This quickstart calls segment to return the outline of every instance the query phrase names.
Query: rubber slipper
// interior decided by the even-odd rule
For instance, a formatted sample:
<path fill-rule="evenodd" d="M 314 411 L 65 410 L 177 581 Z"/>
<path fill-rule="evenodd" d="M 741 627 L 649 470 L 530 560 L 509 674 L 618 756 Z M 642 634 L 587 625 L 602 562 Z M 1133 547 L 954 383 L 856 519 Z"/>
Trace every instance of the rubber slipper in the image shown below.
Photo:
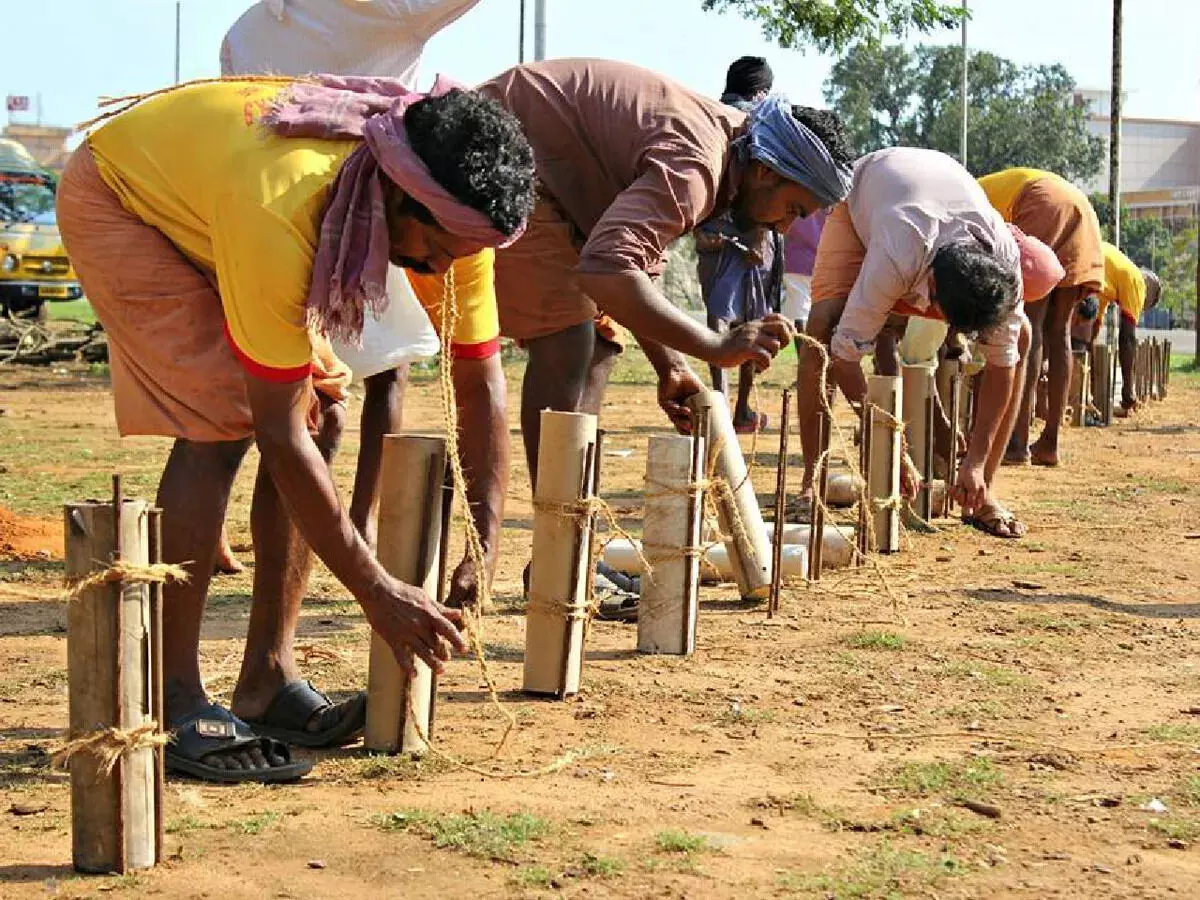
<path fill-rule="evenodd" d="M 986 515 L 963 516 L 963 523 L 990 536 L 1005 539 L 1020 539 L 1025 535 L 998 530 L 1001 524 L 1008 526 L 1016 524 L 1021 524 L 1015 515 L 999 506 Z"/>
<path fill-rule="evenodd" d="M 207 781 L 221 783 L 278 783 L 295 781 L 312 771 L 311 761 L 293 760 L 289 748 L 278 740 L 256 734 L 249 726 L 226 709 L 214 703 L 208 707 L 180 720 L 174 725 L 170 742 L 165 746 L 165 764 L 169 771 Z M 276 757 L 285 760 L 285 764 L 253 769 L 227 769 L 202 761 L 212 754 L 256 746 L 266 758 Z"/>
<path fill-rule="evenodd" d="M 308 748 L 329 748 L 349 744 L 365 726 L 366 693 L 360 693 L 341 705 L 341 717 L 329 727 L 318 731 L 309 731 L 307 726 L 314 716 L 335 706 L 329 697 L 305 680 L 297 680 L 284 685 L 276 694 L 261 717 L 247 718 L 246 722 L 258 732 L 296 746 Z"/>
<path fill-rule="evenodd" d="M 638 620 L 638 611 L 639 598 L 635 596 L 630 596 L 614 593 L 601 598 L 594 617 L 600 621 L 611 622 L 634 623 Z"/>

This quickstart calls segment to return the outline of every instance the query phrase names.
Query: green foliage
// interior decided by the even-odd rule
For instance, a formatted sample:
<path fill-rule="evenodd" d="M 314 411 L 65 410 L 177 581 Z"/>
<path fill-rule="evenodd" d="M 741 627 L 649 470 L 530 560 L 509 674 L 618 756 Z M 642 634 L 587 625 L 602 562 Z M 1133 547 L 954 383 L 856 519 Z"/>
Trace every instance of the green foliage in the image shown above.
<path fill-rule="evenodd" d="M 957 27 L 963 15 L 962 3 L 946 3 L 935 0 L 702 0 L 704 10 L 732 11 L 757 23 L 765 36 L 785 48 L 802 49 L 810 45 L 823 53 L 833 52 L 840 53 L 856 43 L 876 40 L 887 35 L 901 37 L 913 31 L 925 33 Z"/>
<path fill-rule="evenodd" d="M 1021 66 L 991 53 L 977 52 L 970 55 L 968 168 L 977 176 L 1015 166 L 1029 166 L 1051 170 L 1069 179 L 1088 179 L 1101 170 L 1105 148 L 1104 141 L 1088 133 L 1084 109 L 1073 102 L 1074 81 L 1062 65 Z M 919 46 L 913 52 L 900 45 L 867 42 L 856 46 L 835 64 L 825 85 L 825 98 L 844 119 L 852 142 L 863 152 L 896 145 L 927 147 L 958 157 L 962 113 L 960 94 L 962 51 L 958 46 Z"/>
<path fill-rule="evenodd" d="M 1003 774 L 988 758 L 974 758 L 965 763 L 945 762 L 907 762 L 887 772 L 882 782 L 875 789 L 881 792 L 898 794 L 904 796 L 926 796 L 946 794 L 970 794 L 981 788 L 997 784 L 1003 780 Z"/>
<path fill-rule="evenodd" d="M 876 630 L 869 630 L 854 633 L 845 639 L 846 644 L 855 649 L 894 651 L 901 650 L 906 646 L 906 638 L 900 634 Z"/>
<path fill-rule="evenodd" d="M 587 852 L 582 857 L 579 866 L 583 873 L 589 877 L 604 879 L 616 877 L 621 874 L 625 867 L 624 861 L 617 857 L 613 857 Z"/>
<path fill-rule="evenodd" d="M 516 851 L 525 844 L 542 839 L 551 831 L 548 821 L 528 813 L 516 813 L 501 817 L 489 811 L 471 811 L 460 814 L 440 814 L 414 809 L 376 816 L 372 822 L 384 830 L 413 832 L 429 839 L 440 849 L 452 849 L 477 858 L 510 862 L 516 862 Z"/>
<path fill-rule="evenodd" d="M 945 878 L 961 875 L 965 872 L 964 864 L 955 857 L 944 853 L 937 857 L 895 846 L 888 840 L 858 853 L 854 861 L 837 872 L 813 876 L 782 875 L 777 883 L 781 890 L 792 893 L 816 894 L 834 900 L 858 900 L 862 898 L 880 898 L 887 900 L 919 896 L 935 896 L 933 888 Z"/>
<path fill-rule="evenodd" d="M 698 835 L 693 835 L 681 829 L 667 829 L 657 833 L 655 839 L 658 850 L 665 853 L 676 853 L 690 856 L 710 849 L 705 837 Z"/>

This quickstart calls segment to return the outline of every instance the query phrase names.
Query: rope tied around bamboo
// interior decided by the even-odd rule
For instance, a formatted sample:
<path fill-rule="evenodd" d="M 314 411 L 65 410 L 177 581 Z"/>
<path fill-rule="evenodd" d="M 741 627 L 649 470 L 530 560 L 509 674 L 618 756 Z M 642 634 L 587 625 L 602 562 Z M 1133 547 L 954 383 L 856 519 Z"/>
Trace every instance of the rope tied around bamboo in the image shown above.
<path fill-rule="evenodd" d="M 79 754 L 86 754 L 96 758 L 100 771 L 106 776 L 110 775 L 120 759 L 138 750 L 159 748 L 172 741 L 172 736 L 160 730 L 159 722 L 152 721 L 132 729 L 110 727 L 70 737 L 53 755 L 52 762 L 61 768 L 66 768 L 71 758 Z"/>
<path fill-rule="evenodd" d="M 189 573 L 180 565 L 162 563 L 138 564 L 122 560 L 118 560 L 108 564 L 106 568 L 99 570 L 80 579 L 67 581 L 64 599 L 70 601 L 79 599 L 84 593 L 93 588 L 116 583 L 126 586 L 177 583 L 186 583 L 190 577 Z"/>

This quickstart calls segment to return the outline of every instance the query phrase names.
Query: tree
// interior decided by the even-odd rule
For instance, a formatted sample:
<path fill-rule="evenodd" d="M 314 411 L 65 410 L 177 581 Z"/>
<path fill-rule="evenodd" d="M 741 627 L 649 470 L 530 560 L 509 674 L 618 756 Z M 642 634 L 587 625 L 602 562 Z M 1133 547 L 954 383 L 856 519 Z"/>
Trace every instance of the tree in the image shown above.
<path fill-rule="evenodd" d="M 976 176 L 1018 165 L 1051 170 L 1071 180 L 1086 180 L 1101 170 L 1105 142 L 1087 132 L 1085 110 L 1074 101 L 1075 82 L 1062 65 L 1022 66 L 990 53 L 980 52 L 970 54 L 968 166 Z M 857 45 L 835 64 L 825 86 L 825 98 L 842 116 L 852 139 L 863 152 L 894 145 L 923 146 L 958 157 L 961 116 L 959 85 L 963 51 L 957 46 L 921 46 L 912 52 L 900 46 L 870 42 Z"/>
<path fill-rule="evenodd" d="M 811 45 L 823 53 L 833 52 L 840 53 L 859 42 L 876 40 L 888 34 L 901 37 L 913 31 L 924 33 L 957 27 L 963 16 L 962 4 L 938 2 L 934 0 L 703 0 L 703 9 L 721 12 L 732 10 L 758 23 L 766 37 L 785 48 L 798 49 Z"/>

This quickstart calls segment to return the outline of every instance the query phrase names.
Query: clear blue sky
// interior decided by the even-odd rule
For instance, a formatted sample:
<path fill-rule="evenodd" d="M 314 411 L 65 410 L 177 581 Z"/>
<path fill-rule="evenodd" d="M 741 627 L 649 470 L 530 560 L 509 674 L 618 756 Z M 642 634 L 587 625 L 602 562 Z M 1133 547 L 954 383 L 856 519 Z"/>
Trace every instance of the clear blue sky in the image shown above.
<path fill-rule="evenodd" d="M 40 23 L 16 24 L 17 3 L 4 3 L 5 29 L 0 94 L 41 94 L 44 122 L 71 125 L 93 116 L 97 97 L 151 89 L 170 82 L 173 76 L 175 0 L 36 0 L 19 4 L 23 16 L 36 16 Z M 661 71 L 704 93 L 718 94 L 726 64 L 741 53 L 767 55 L 777 75 L 777 87 L 799 102 L 818 103 L 831 60 L 811 52 L 785 51 L 767 43 L 752 25 L 734 17 L 703 13 L 700 0 L 549 0 L 549 53 L 553 56 L 596 56 L 623 59 Z M 1110 4 L 1101 0 L 974 0 L 971 45 L 1026 63 L 1062 62 L 1082 87 L 1103 87 L 1108 85 L 1110 57 Z M 1125 71 L 1128 115 L 1200 119 L 1200 3 L 1177 0 L 1140 0 L 1126 4 Z M 434 40 L 425 59 L 423 83 L 440 71 L 472 84 L 515 64 L 518 0 L 483 0 L 478 7 Z M 221 36 L 251 0 L 183 0 L 182 78 L 214 76 Z M 956 32 L 934 37 L 938 42 L 957 42 Z M 532 21 L 528 47 L 532 56 Z"/>

